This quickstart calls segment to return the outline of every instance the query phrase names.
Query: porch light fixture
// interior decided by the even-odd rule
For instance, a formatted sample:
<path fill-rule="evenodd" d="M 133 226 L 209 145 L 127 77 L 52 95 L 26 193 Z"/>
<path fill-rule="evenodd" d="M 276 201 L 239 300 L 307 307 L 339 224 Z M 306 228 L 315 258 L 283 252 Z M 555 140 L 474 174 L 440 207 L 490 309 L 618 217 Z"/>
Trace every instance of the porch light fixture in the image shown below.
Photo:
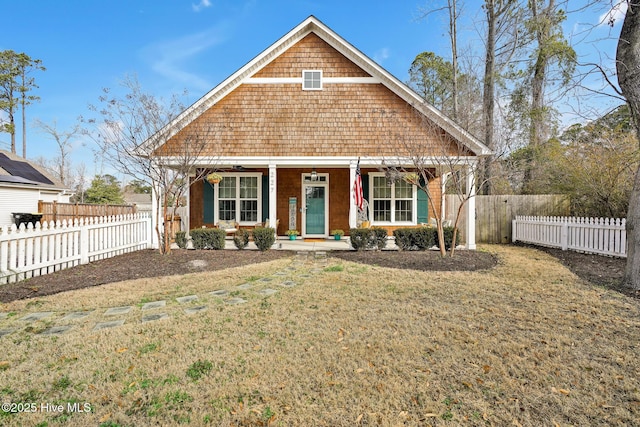
<path fill-rule="evenodd" d="M 310 177 L 311 181 L 317 181 L 318 178 L 316 169 L 314 167 L 311 172 L 311 173 Z"/>

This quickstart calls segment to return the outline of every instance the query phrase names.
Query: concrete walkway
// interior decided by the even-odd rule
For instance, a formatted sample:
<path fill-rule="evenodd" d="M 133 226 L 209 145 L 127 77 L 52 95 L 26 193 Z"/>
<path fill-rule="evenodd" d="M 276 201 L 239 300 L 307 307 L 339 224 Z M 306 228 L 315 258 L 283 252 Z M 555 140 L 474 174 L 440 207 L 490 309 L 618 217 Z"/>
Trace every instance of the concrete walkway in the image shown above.
<path fill-rule="evenodd" d="M 206 311 L 210 305 L 218 305 L 221 301 L 227 305 L 241 305 L 256 297 L 262 299 L 294 287 L 305 285 L 317 274 L 321 274 L 328 265 L 327 251 L 317 249 L 327 247 L 348 249 L 348 242 L 295 242 L 287 243 L 283 241 L 282 249 L 295 250 L 296 254 L 288 266 L 272 274 L 254 278 L 248 282 L 204 290 L 200 294 L 179 295 L 169 300 L 151 301 L 129 306 L 100 307 L 92 310 L 69 312 L 0 312 L 0 341 L 29 334 L 36 336 L 55 336 L 64 334 L 74 330 L 90 331 L 97 334 L 102 330 L 115 328 L 128 323 L 143 323 L 161 321 L 169 321 L 180 311 L 188 315 L 195 315 Z"/>
<path fill-rule="evenodd" d="M 280 250 L 299 251 L 347 251 L 352 249 L 349 239 L 348 237 L 340 240 L 330 239 L 320 240 L 322 239 L 314 239 L 302 240 L 304 239 L 290 240 L 287 238 L 278 238 L 272 249 Z M 397 250 L 397 247 L 393 238 L 388 238 L 385 249 L 392 250 Z M 227 239 L 226 242 L 225 249 L 233 250 L 237 250 L 232 239 Z M 257 250 L 255 244 L 251 241 L 246 249 Z"/>

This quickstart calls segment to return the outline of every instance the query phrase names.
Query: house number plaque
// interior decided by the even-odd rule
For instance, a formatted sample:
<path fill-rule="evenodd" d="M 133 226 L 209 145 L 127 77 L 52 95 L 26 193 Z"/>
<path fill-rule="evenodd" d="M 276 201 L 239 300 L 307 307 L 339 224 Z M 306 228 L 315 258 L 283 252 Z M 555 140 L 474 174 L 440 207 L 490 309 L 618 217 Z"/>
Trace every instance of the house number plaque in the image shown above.
<path fill-rule="evenodd" d="M 296 216 L 297 206 L 297 198 L 295 197 L 290 197 L 289 200 L 289 228 L 290 230 L 294 230 L 297 228 L 296 224 L 296 220 L 297 214 Z"/>

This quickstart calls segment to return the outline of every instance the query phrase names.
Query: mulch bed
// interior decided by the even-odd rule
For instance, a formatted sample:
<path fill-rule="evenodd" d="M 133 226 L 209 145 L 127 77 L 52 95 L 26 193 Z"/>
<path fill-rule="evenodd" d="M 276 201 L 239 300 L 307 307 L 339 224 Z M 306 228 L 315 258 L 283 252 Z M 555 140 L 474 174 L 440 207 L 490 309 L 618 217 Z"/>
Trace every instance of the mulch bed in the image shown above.
<path fill-rule="evenodd" d="M 439 251 L 365 251 L 358 252 L 352 251 L 339 251 L 333 252 L 331 256 L 349 261 L 391 268 L 408 269 L 423 271 L 469 271 L 484 270 L 492 268 L 497 264 L 497 258 L 488 252 L 460 250 L 455 252 L 454 257 L 445 256 L 441 257 Z"/>
<path fill-rule="evenodd" d="M 143 250 L 71 268 L 47 275 L 36 277 L 16 283 L 0 285 L 0 302 L 8 302 L 21 299 L 45 296 L 67 291 L 132 279 L 184 274 L 203 271 L 211 271 L 265 262 L 292 255 L 292 252 L 284 251 L 209 251 L 175 250 L 168 256 L 164 256 L 153 250 Z M 335 251 L 330 256 L 350 261 L 384 267 L 430 271 L 473 271 L 493 268 L 497 263 L 496 257 L 490 253 L 479 251 L 461 251 L 452 258 L 448 257 L 442 258 L 437 251 L 418 252 L 374 251 L 357 252 L 353 251 Z M 578 276 L 587 281 L 625 294 L 640 299 L 640 292 L 625 288 L 620 285 L 624 272 L 626 260 L 548 248 L 535 247 L 555 257 Z M 198 260 L 205 261 L 207 266 L 197 267 L 190 262 Z"/>
<path fill-rule="evenodd" d="M 54 273 L 0 286 L 0 302 L 8 302 L 21 299 L 45 296 L 61 292 L 95 286 L 132 279 L 178 275 L 196 272 L 217 270 L 271 261 L 279 258 L 291 256 L 293 252 L 285 251 L 212 251 L 172 250 L 171 255 L 161 255 L 157 250 L 141 250 L 59 271 Z M 200 260 L 207 262 L 205 267 L 195 267 L 189 261 Z"/>
<path fill-rule="evenodd" d="M 593 254 L 586 254 L 573 251 L 565 251 L 555 248 L 549 248 L 520 244 L 518 245 L 534 248 L 552 255 L 575 274 L 581 278 L 595 285 L 601 286 L 621 293 L 636 298 L 640 299 L 640 290 L 635 290 L 622 286 L 622 281 L 624 274 L 627 259 L 621 258 L 610 257 Z"/>

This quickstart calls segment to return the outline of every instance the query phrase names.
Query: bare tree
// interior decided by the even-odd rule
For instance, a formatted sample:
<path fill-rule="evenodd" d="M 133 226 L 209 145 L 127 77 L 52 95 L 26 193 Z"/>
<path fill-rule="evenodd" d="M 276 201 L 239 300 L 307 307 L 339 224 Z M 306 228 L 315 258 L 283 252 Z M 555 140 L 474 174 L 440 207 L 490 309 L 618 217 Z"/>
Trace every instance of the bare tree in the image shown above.
<path fill-rule="evenodd" d="M 90 127 L 84 131 L 96 142 L 99 149 L 98 154 L 109 164 L 124 174 L 152 185 L 155 191 L 154 203 L 156 207 L 155 229 L 160 245 L 160 252 L 166 254 L 170 252 L 170 224 L 167 219 L 171 220 L 175 217 L 178 204 L 192 183 L 202 179 L 214 166 L 200 167 L 201 157 L 207 149 L 213 149 L 215 142 L 215 124 L 200 122 L 195 123 L 174 136 L 173 125 L 184 107 L 177 96 L 173 97 L 167 105 L 153 95 L 145 93 L 135 77 L 127 77 L 121 84 L 127 92 L 123 97 L 112 96 L 107 89 L 100 98 L 101 108 L 91 107 L 98 114 L 98 118 L 82 119 Z M 212 158 L 216 153 L 207 150 L 208 157 Z M 164 223 L 163 229 L 159 226 Z"/>
<path fill-rule="evenodd" d="M 429 106 L 423 105 L 412 109 L 401 118 L 399 113 L 394 111 L 385 113 L 394 117 L 397 122 L 417 124 L 422 133 L 408 132 L 406 126 L 396 126 L 397 129 L 403 129 L 389 136 L 397 146 L 397 156 L 386 158 L 381 167 L 389 181 L 394 182 L 402 180 L 414 185 L 427 196 L 428 203 L 436 223 L 438 234 L 438 245 L 442 257 L 446 255 L 444 236 L 444 214 L 442 208 L 445 196 L 444 181 L 449 181 L 447 188 L 457 196 L 460 203 L 453 222 L 453 240 L 449 255 L 454 256 L 459 223 L 465 204 L 475 195 L 476 183 L 476 168 L 479 158 L 461 141 L 446 133 L 442 128 L 427 117 L 419 110 Z M 426 133 L 429 137 L 425 138 Z"/>
<path fill-rule="evenodd" d="M 49 135 L 56 143 L 57 147 L 57 156 L 52 160 L 53 164 L 50 168 L 55 171 L 56 176 L 60 182 L 66 185 L 70 185 L 70 172 L 71 165 L 69 157 L 72 150 L 72 141 L 81 131 L 80 127 L 77 123 L 70 131 L 59 131 L 57 128 L 57 122 L 55 119 L 52 124 L 48 124 L 36 119 L 33 124 L 44 133 Z"/>

